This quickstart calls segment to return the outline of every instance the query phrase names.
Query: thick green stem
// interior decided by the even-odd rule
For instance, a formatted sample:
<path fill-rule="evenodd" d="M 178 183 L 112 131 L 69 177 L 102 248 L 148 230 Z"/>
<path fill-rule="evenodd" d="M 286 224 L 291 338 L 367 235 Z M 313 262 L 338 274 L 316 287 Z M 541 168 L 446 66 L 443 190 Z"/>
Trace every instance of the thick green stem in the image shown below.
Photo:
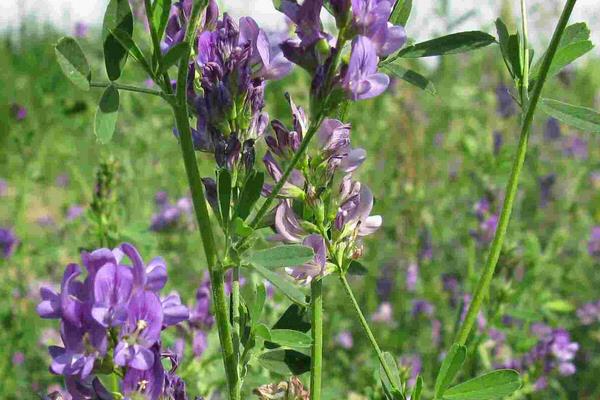
<path fill-rule="evenodd" d="M 536 107 L 559 43 L 572 11 L 577 0 L 567 0 L 542 64 L 531 98 L 527 106 L 525 116 L 523 120 L 517 152 L 513 164 L 509 180 L 506 187 L 506 193 L 497 229 L 483 270 L 464 321 L 455 340 L 460 344 L 465 345 L 483 301 L 487 295 L 502 248 L 518 188 L 519 177 L 523 166 L 526 154 L 530 129 Z"/>
<path fill-rule="evenodd" d="M 339 277 L 341 282 L 347 294 L 350 299 L 356 314 L 369 340 L 372 347 L 379 359 L 381 365 L 390 383 L 395 382 L 394 376 L 385 360 L 384 356 L 363 314 L 344 274 L 340 272 Z"/>
<path fill-rule="evenodd" d="M 188 116 L 187 93 L 187 86 L 188 62 L 191 49 L 188 46 L 188 53 L 180 63 L 178 73 L 176 99 L 172 104 L 177 128 L 179 133 L 182 155 L 193 201 L 196 218 L 201 236 L 211 280 L 211 287 L 215 314 L 230 398 L 232 400 L 239 400 L 239 395 L 237 357 L 234 351 L 228 312 L 228 306 L 225 294 L 223 269 L 217 263 L 217 254 L 211 221 L 209 215 L 192 140 L 191 130 Z M 191 44 L 200 14 L 206 4 L 195 4 L 186 34 L 186 40 Z"/>
<path fill-rule="evenodd" d="M 92 81 L 90 83 L 90 87 L 105 88 L 109 86 L 113 86 L 118 89 L 128 91 L 140 93 L 153 95 L 161 97 L 165 96 L 164 92 L 158 90 L 148 89 L 126 84 L 121 84 L 113 82 L 98 82 Z"/>
<path fill-rule="evenodd" d="M 311 363 L 310 395 L 311 400 L 321 400 L 322 378 L 322 362 L 323 340 L 323 311 L 322 288 L 322 279 L 314 279 L 311 284 L 311 300 L 312 322 L 311 330 L 312 334 Z"/>

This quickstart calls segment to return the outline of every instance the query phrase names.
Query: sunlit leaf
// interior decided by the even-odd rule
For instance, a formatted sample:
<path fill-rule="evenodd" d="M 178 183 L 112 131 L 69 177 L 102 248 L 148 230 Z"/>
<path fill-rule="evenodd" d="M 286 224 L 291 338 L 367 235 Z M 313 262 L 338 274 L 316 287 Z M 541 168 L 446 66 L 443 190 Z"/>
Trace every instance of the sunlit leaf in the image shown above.
<path fill-rule="evenodd" d="M 435 399 L 440 399 L 454 379 L 460 370 L 466 358 L 466 347 L 457 343 L 454 343 L 448 352 L 441 366 L 435 383 L 434 396 Z"/>
<path fill-rule="evenodd" d="M 515 391 L 520 388 L 521 384 L 518 372 L 514 370 L 497 370 L 477 377 L 447 389 L 443 395 L 443 399 L 448 400 L 484 400 L 501 399 L 512 394 Z"/>
<path fill-rule="evenodd" d="M 72 83 L 84 90 L 89 90 L 90 86 L 91 74 L 90 67 L 84 53 L 83 52 L 76 40 L 70 37 L 62 37 L 55 46 L 55 53 L 59 64 L 63 72 Z"/>
<path fill-rule="evenodd" d="M 118 115 L 119 105 L 119 92 L 113 85 L 109 85 L 105 90 L 100 100 L 98 107 L 96 111 L 94 129 L 95 134 L 98 140 L 103 144 L 110 142 L 115 129 Z"/>
<path fill-rule="evenodd" d="M 588 132 L 600 133 L 600 113 L 592 109 L 584 107 L 576 106 L 561 102 L 557 100 L 544 98 L 541 102 L 540 107 L 545 113 L 577 129 Z"/>

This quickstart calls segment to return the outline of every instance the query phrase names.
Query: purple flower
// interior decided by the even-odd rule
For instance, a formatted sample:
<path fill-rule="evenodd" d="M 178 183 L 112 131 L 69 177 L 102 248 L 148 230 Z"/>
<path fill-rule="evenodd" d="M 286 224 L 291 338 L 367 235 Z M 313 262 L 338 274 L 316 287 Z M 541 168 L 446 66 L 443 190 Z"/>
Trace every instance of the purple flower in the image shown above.
<path fill-rule="evenodd" d="M 371 191 L 366 185 L 354 184 L 348 179 L 344 179 L 341 190 L 342 197 L 342 201 L 335 219 L 335 228 L 341 232 L 341 237 L 355 233 L 360 237 L 369 235 L 377 231 L 382 224 L 382 217 L 378 215 L 372 216 L 370 215 L 373 205 L 373 196 Z"/>
<path fill-rule="evenodd" d="M 38 305 L 36 310 L 40 317 L 48 319 L 55 319 L 60 318 L 79 328 L 82 324 L 82 303 L 81 299 L 83 288 L 82 282 L 75 280 L 81 273 L 81 268 L 76 264 L 69 264 L 65 270 L 61 284 L 60 293 L 56 293 L 51 289 L 43 286 L 40 290 L 40 295 L 42 300 Z"/>
<path fill-rule="evenodd" d="M 91 311 L 93 318 L 100 324 L 105 327 L 113 327 L 122 325 L 127 319 L 129 305 L 128 304 L 132 294 L 134 282 L 133 273 L 132 269 L 126 266 L 114 264 L 107 264 L 100 269 L 95 276 L 94 283 L 94 295 L 95 303 Z"/>
<path fill-rule="evenodd" d="M 419 273 L 419 267 L 417 263 L 413 262 L 408 265 L 406 275 L 406 290 L 410 292 L 414 292 L 415 291 Z"/>
<path fill-rule="evenodd" d="M 343 86 L 352 100 L 358 100 L 371 98 L 377 96 L 385 91 L 389 84 L 389 77 L 382 73 L 377 73 L 377 65 L 378 61 L 377 56 L 376 49 L 371 40 L 364 36 L 359 36 L 353 40 L 351 54 L 349 64 L 343 80 Z"/>
<path fill-rule="evenodd" d="M 75 24 L 73 32 L 74 36 L 78 38 L 85 38 L 88 34 L 89 29 L 89 25 L 84 22 L 80 21 Z"/>
<path fill-rule="evenodd" d="M 69 186 L 70 182 L 70 177 L 67 173 L 63 173 L 58 176 L 57 177 L 55 182 L 57 187 L 61 188 L 65 188 Z"/>
<path fill-rule="evenodd" d="M 10 258 L 13 254 L 16 248 L 19 243 L 19 239 L 11 228 L 6 228 L 0 227 L 0 256 L 5 259 Z"/>
<path fill-rule="evenodd" d="M 163 319 L 161 302 L 157 295 L 151 292 L 146 291 L 137 293 L 130 301 L 127 319 L 123 325 L 121 331 L 121 338 L 115 349 L 115 354 L 114 358 L 115 364 L 122 366 L 129 366 L 134 369 L 145 370 L 150 369 L 154 363 L 155 359 L 154 354 L 150 349 L 160 338 L 160 333 L 163 323 Z"/>
<path fill-rule="evenodd" d="M 591 230 L 589 239 L 588 244 L 588 252 L 591 256 L 596 258 L 600 258 L 600 226 L 594 226 Z M 0 239 L 0 244 L 3 241 Z M 0 238 L 1 238 L 1 230 L 0 232 Z"/>
<path fill-rule="evenodd" d="M 181 303 L 181 298 L 177 292 L 173 292 L 161 301 L 163 316 L 163 323 L 164 327 L 172 326 L 184 321 L 188 320 L 190 315 L 189 311 L 187 307 Z"/>
<path fill-rule="evenodd" d="M 576 313 L 579 320 L 583 325 L 591 325 L 596 322 L 600 322 L 600 301 L 596 301 L 598 302 L 593 302 L 587 303 L 577 309 Z"/>
<path fill-rule="evenodd" d="M 314 234 L 305 237 L 302 243 L 304 246 L 311 247 L 315 254 L 313 260 L 304 264 L 286 269 L 288 273 L 301 283 L 306 284 L 310 283 L 315 278 L 324 276 L 327 273 L 325 268 L 327 259 L 327 253 L 325 241 L 322 236 Z"/>
<path fill-rule="evenodd" d="M 175 230 L 179 228 L 187 227 L 192 224 L 193 206 L 190 197 L 182 197 L 174 204 L 170 203 L 167 192 L 160 191 L 155 194 L 155 202 L 160 210 L 152 215 L 150 229 L 155 232 L 167 232 Z"/>
<path fill-rule="evenodd" d="M 545 208 L 553 198 L 552 189 L 556 181 L 556 174 L 552 173 L 539 178 L 540 196 L 540 207 Z"/>
<path fill-rule="evenodd" d="M 61 326 L 61 337 L 65 347 L 50 346 L 48 350 L 52 359 L 50 369 L 53 373 L 68 376 L 77 376 L 85 380 L 92 372 L 95 362 L 98 357 L 102 356 L 104 352 L 97 349 L 89 343 L 89 336 L 80 328 L 71 324 L 64 320 Z"/>
<path fill-rule="evenodd" d="M 254 75 L 265 79 L 274 80 L 280 79 L 291 72 L 293 65 L 283 55 L 282 51 L 274 52 L 269 42 L 269 39 L 265 31 L 259 28 L 255 20 L 249 17 L 242 17 L 239 22 L 240 28 L 240 44 L 244 44 L 249 43 L 252 49 L 253 58 L 250 61 L 253 66 Z"/>
<path fill-rule="evenodd" d="M 345 173 L 349 173 L 357 169 L 364 161 L 366 157 L 366 151 L 363 149 L 352 149 L 350 145 L 350 124 L 345 124 L 338 120 L 326 118 L 322 123 L 317 133 L 323 158 L 327 160 L 329 171 L 340 170 Z"/>
<path fill-rule="evenodd" d="M 588 157 L 588 142 L 584 139 L 578 136 L 570 136 L 564 140 L 563 145 L 563 149 L 564 154 L 578 160 L 586 160 Z"/>
<path fill-rule="evenodd" d="M 44 215 L 42 216 L 37 218 L 36 221 L 37 225 L 44 228 L 49 228 L 53 227 L 57 224 L 56 223 L 51 215 Z"/>
<path fill-rule="evenodd" d="M 406 34 L 403 26 L 395 26 L 388 22 L 392 9 L 392 2 L 385 0 L 352 0 L 353 23 L 359 34 L 367 37 L 372 41 L 376 48 L 378 56 L 386 56 L 394 52 L 404 45 L 406 41 Z"/>
<path fill-rule="evenodd" d="M 392 322 L 393 318 L 393 312 L 391 303 L 387 302 L 382 302 L 378 307 L 375 313 L 371 317 L 372 322 L 384 323 L 388 323 Z"/>
<path fill-rule="evenodd" d="M 8 193 L 8 184 L 6 180 L 1 178 L 0 179 L 0 197 L 3 197 L 7 195 Z"/>
<path fill-rule="evenodd" d="M 503 136 L 501 132 L 499 131 L 494 131 L 493 134 L 493 151 L 494 155 L 498 155 L 500 153 L 503 143 Z"/>
<path fill-rule="evenodd" d="M 84 213 L 85 209 L 85 207 L 81 205 L 77 204 L 71 206 L 67 209 L 67 213 L 66 217 L 68 221 L 72 221 L 78 218 Z"/>
<path fill-rule="evenodd" d="M 130 368 L 124 376 L 122 384 L 122 391 L 125 396 L 132 396 L 126 398 L 136 398 L 132 395 L 140 395 L 142 399 L 157 400 L 162 396 L 165 379 L 165 373 L 157 346 L 154 346 L 150 351 L 152 362 L 149 368 L 141 369 Z"/>
<path fill-rule="evenodd" d="M 497 86 L 495 91 L 496 95 L 497 103 L 497 113 L 503 118 L 508 118 L 516 114 L 516 110 L 515 103 L 511 95 L 507 86 L 501 83 Z"/>
<path fill-rule="evenodd" d="M 12 356 L 12 363 L 14 366 L 18 366 L 22 365 L 25 361 L 25 356 L 23 352 L 17 351 L 18 352 L 14 352 Z"/>
<path fill-rule="evenodd" d="M 382 268 L 380 277 L 377 279 L 376 284 L 377 293 L 381 301 L 387 301 L 389 300 L 394 289 L 395 283 L 395 266 L 387 264 Z"/>
<path fill-rule="evenodd" d="M 544 138 L 547 140 L 556 140 L 562 137 L 560 124 L 558 120 L 550 116 L 547 120 L 544 126 Z"/>
<path fill-rule="evenodd" d="M 276 209 L 275 216 L 275 224 L 274 224 L 277 234 L 272 237 L 271 240 L 276 240 L 291 243 L 300 243 L 307 234 L 300 224 L 300 221 L 294 212 L 289 201 L 290 200 L 282 200 Z"/>
<path fill-rule="evenodd" d="M 440 320 L 436 319 L 435 319 L 431 321 L 431 337 L 432 343 L 434 347 L 438 347 L 440 345 L 441 341 L 442 325 Z"/>
<path fill-rule="evenodd" d="M 22 105 L 15 103 L 13 103 L 11 107 L 11 113 L 13 117 L 16 121 L 23 121 L 27 116 L 28 112 L 26 108 Z"/>
<path fill-rule="evenodd" d="M 411 313 L 414 318 L 422 314 L 427 317 L 432 317 L 435 311 L 435 306 L 429 302 L 425 300 L 412 300 L 412 309 Z"/>
<path fill-rule="evenodd" d="M 336 343 L 341 347 L 345 349 L 351 349 L 353 346 L 353 337 L 351 332 L 349 331 L 341 331 L 336 337 Z"/>
<path fill-rule="evenodd" d="M 214 325 L 214 317 L 210 311 L 211 300 L 210 281 L 206 274 L 196 293 L 196 302 L 190 311 L 189 325 L 192 327 L 193 336 L 192 347 L 193 352 L 196 357 L 201 357 L 208 345 L 207 338 L 207 331 Z"/>
<path fill-rule="evenodd" d="M 403 356 L 402 356 L 399 363 L 401 367 L 410 371 L 408 382 L 407 382 L 409 387 L 414 387 L 416 380 L 422 369 L 422 357 L 418 354 L 412 354 Z"/>

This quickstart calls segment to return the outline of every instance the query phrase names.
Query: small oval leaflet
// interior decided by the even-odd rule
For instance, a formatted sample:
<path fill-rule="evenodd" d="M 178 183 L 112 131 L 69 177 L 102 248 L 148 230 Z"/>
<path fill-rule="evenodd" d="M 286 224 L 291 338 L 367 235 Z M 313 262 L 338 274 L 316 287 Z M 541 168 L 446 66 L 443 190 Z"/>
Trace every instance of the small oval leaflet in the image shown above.
<path fill-rule="evenodd" d="M 89 90 L 90 87 L 91 73 L 90 67 L 84 53 L 76 40 L 70 37 L 62 37 L 55 46 L 55 53 L 59 64 L 63 72 L 70 81 L 82 90 Z"/>
<path fill-rule="evenodd" d="M 98 140 L 103 144 L 110 142 L 115 129 L 118 115 L 119 105 L 119 93 L 117 89 L 114 85 L 109 85 L 104 92 L 100 100 L 95 117 L 94 132 Z"/>

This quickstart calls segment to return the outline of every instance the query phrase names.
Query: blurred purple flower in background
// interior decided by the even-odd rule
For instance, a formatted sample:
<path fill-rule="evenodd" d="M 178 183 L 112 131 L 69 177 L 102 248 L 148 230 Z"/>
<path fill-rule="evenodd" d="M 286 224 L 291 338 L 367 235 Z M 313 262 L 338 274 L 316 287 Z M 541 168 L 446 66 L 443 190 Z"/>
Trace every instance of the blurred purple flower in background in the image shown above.
<path fill-rule="evenodd" d="M 579 320 L 582 325 L 591 325 L 597 322 L 600 322 L 600 300 L 594 302 L 590 302 L 583 305 L 577 309 L 576 313 Z"/>
<path fill-rule="evenodd" d="M 0 255 L 5 259 L 10 258 L 13 254 L 16 248 L 19 243 L 19 239 L 11 228 L 6 228 L 0 227 L 0 247 L 1 251 Z"/>
<path fill-rule="evenodd" d="M 564 139 L 563 146 L 563 150 L 564 154 L 575 159 L 580 160 L 586 160 L 588 157 L 588 142 L 584 139 L 577 135 L 573 135 Z"/>
<path fill-rule="evenodd" d="M 336 337 L 336 343 L 340 346 L 345 349 L 351 349 L 353 346 L 353 337 L 351 332 L 346 330 L 345 331 L 341 331 Z"/>
<path fill-rule="evenodd" d="M 73 34 L 76 38 L 83 38 L 87 37 L 89 30 L 89 25 L 86 23 L 81 21 L 76 23 L 74 27 Z"/>
<path fill-rule="evenodd" d="M 8 193 L 8 182 L 4 179 L 0 178 L 0 197 L 3 197 L 7 195 Z"/>
<path fill-rule="evenodd" d="M 72 205 L 68 208 L 66 213 L 66 217 L 68 221 L 72 221 L 79 218 L 85 211 L 85 207 L 81 205 L 77 204 L 73 204 L 75 205 Z"/>
<path fill-rule="evenodd" d="M 409 371 L 408 387 L 413 387 L 415 384 L 418 376 L 422 370 L 422 357 L 418 354 L 412 354 L 410 355 L 404 355 L 400 358 L 399 362 L 399 366 L 401 369 L 405 369 Z"/>
<path fill-rule="evenodd" d="M 406 273 L 406 290 L 410 292 L 414 292 L 416 289 L 416 287 L 418 279 L 419 271 L 419 267 L 418 263 L 414 262 L 412 262 L 408 265 Z"/>
<path fill-rule="evenodd" d="M 540 207 L 545 208 L 549 203 L 549 202 L 553 200 L 553 196 L 552 189 L 556 182 L 556 174 L 552 173 L 538 178 L 540 193 Z"/>
<path fill-rule="evenodd" d="M 432 317 L 435 311 L 435 306 L 426 300 L 419 299 L 415 300 L 412 300 L 412 309 L 411 313 L 413 317 L 417 317 L 421 315 L 428 317 Z"/>
<path fill-rule="evenodd" d="M 60 188 L 65 188 L 69 186 L 70 182 L 70 177 L 68 173 L 60 173 L 62 174 L 58 175 L 55 181 L 56 186 Z"/>
<path fill-rule="evenodd" d="M 556 140 L 562 137 L 560 124 L 558 120 L 550 116 L 547 120 L 544 126 L 544 138 L 548 140 Z"/>
<path fill-rule="evenodd" d="M 493 132 L 493 152 L 496 156 L 500 153 L 503 143 L 503 137 L 502 132 L 501 132 L 497 130 Z"/>
<path fill-rule="evenodd" d="M 391 303 L 387 302 L 382 302 L 378 307 L 375 313 L 371 316 L 372 322 L 385 323 L 389 323 L 393 321 L 393 311 Z"/>
<path fill-rule="evenodd" d="M 158 191 L 155 196 L 155 203 L 159 211 L 152 215 L 150 229 L 155 232 L 163 232 L 172 231 L 181 228 L 187 228 L 192 225 L 193 217 L 192 219 L 193 208 L 190 197 L 183 197 L 177 200 L 176 204 L 172 204 L 169 200 L 168 194 L 163 191 Z"/>
<path fill-rule="evenodd" d="M 11 107 L 11 113 L 13 117 L 16 121 L 23 121 L 27 116 L 28 112 L 26 108 L 22 105 L 17 103 L 13 103 Z"/>
<path fill-rule="evenodd" d="M 517 110 L 516 108 L 516 104 L 510 92 L 508 87 L 501 82 L 495 89 L 497 104 L 497 113 L 503 118 L 508 118 L 516 114 Z"/>
<path fill-rule="evenodd" d="M 378 278 L 376 282 L 376 287 L 378 296 L 381 301 L 389 301 L 395 285 L 395 273 L 396 267 L 391 264 L 386 264 L 381 270 L 381 274 Z"/>
<path fill-rule="evenodd" d="M 192 329 L 193 335 L 192 346 L 193 352 L 196 357 L 200 357 L 206 349 L 208 344 L 207 341 L 208 332 L 212 327 L 214 323 L 214 316 L 210 313 L 211 301 L 210 281 L 206 273 L 201 283 L 196 292 L 196 301 L 194 305 L 190 310 L 190 317 L 188 323 Z"/>
<path fill-rule="evenodd" d="M 600 224 L 599 226 L 595 226 L 591 228 L 590 236 L 588 243 L 588 251 L 591 256 L 600 259 Z"/>

